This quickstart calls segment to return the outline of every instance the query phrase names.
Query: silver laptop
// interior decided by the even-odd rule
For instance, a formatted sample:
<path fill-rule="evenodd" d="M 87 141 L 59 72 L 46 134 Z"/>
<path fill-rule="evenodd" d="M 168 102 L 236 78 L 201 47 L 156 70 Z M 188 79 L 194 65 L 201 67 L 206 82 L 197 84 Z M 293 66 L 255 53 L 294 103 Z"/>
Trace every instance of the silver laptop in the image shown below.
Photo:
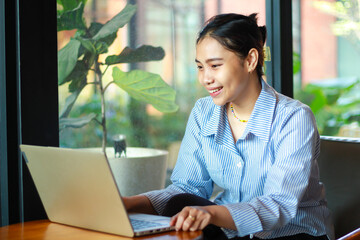
<path fill-rule="evenodd" d="M 93 152 L 85 150 L 78 150 L 61 148 L 20 145 L 21 150 L 43 204 L 48 217 L 50 221 L 59 223 L 93 230 L 130 237 L 144 235 L 172 230 L 175 228 L 169 225 L 170 218 L 161 216 L 144 214 L 128 214 L 125 208 L 108 162 L 102 153 Z"/>

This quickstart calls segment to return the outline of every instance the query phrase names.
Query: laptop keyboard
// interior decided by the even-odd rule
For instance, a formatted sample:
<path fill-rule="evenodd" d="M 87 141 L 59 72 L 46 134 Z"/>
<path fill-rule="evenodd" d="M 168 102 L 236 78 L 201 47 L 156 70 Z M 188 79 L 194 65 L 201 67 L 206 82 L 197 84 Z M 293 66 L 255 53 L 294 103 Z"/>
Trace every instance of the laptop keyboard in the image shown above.
<path fill-rule="evenodd" d="M 137 230 L 146 228 L 157 227 L 164 226 L 164 224 L 163 223 L 155 222 L 146 221 L 142 220 L 134 219 L 130 219 L 132 225 L 134 230 Z"/>

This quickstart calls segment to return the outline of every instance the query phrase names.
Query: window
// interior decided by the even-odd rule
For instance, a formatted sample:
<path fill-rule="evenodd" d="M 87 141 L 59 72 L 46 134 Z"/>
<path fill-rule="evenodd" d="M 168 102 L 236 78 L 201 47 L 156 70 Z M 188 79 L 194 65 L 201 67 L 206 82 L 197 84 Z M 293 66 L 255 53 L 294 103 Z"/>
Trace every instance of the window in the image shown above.
<path fill-rule="evenodd" d="M 159 61 L 142 62 L 134 64 L 120 64 L 115 66 L 126 71 L 133 69 L 140 69 L 160 75 L 162 79 L 176 91 L 176 99 L 179 109 L 173 113 L 164 113 L 160 112 L 150 105 L 133 99 L 125 92 L 113 84 L 108 87 L 106 94 L 106 110 L 108 137 L 108 146 L 112 145 L 111 136 L 115 134 L 126 134 L 128 146 L 143 146 L 164 149 L 176 149 L 183 136 L 188 116 L 196 100 L 200 97 L 207 95 L 197 81 L 197 70 L 194 62 L 195 56 L 195 43 L 198 31 L 202 28 L 205 21 L 215 14 L 233 12 L 245 14 L 258 13 L 258 20 L 260 25 L 265 25 L 266 18 L 265 13 L 265 0 L 259 0 L 255 1 L 221 0 L 180 0 L 165 1 L 153 0 L 139 0 L 137 1 L 127 1 L 137 5 L 136 13 L 131 22 L 117 32 L 117 37 L 114 44 L 109 48 L 109 52 L 101 55 L 100 61 L 104 61 L 106 55 L 118 54 L 126 45 L 134 48 L 144 44 L 163 48 L 165 52 L 165 57 Z M 90 121 L 89 124 L 76 128 L 63 128 L 60 133 L 60 145 L 64 147 L 88 147 L 101 146 L 102 131 L 97 121 Z M 120 0 L 93 0 L 86 3 L 84 9 L 84 16 L 87 24 L 96 21 L 104 24 L 124 8 L 126 1 Z M 97 120 L 101 111 L 101 99 L 94 85 L 89 84 L 82 91 L 69 115 L 70 118 L 82 117 L 92 112 L 98 113 Z M 58 32 L 58 43 L 59 49 L 63 48 L 68 41 L 75 36 L 75 30 Z M 69 95 L 69 84 L 64 84 L 59 87 L 59 97 L 60 113 L 63 111 L 66 99 Z M 104 77 L 104 81 L 110 82 L 112 69 L 108 69 Z M 91 72 L 88 76 L 89 83 L 94 76 Z M 105 67 L 100 67 L 103 72 Z"/>
<path fill-rule="evenodd" d="M 360 129 L 359 125 L 360 115 L 360 71 L 358 67 L 360 59 L 359 1 L 345 0 L 309 1 L 293 0 L 293 45 L 294 77 L 294 96 L 311 107 L 314 113 L 319 131 L 321 135 L 321 147 L 318 161 L 320 172 L 320 179 L 326 189 L 326 195 L 328 206 L 331 210 L 334 223 L 335 237 L 342 237 L 360 224 L 357 220 L 348 220 L 346 225 L 342 224 L 351 211 L 353 216 L 358 217 L 357 207 L 352 207 L 352 202 L 357 201 L 348 197 L 358 195 L 353 191 L 359 187 L 353 187 L 360 182 L 354 181 L 355 171 L 359 158 Z M 343 181 L 344 186 L 338 185 Z"/>
<path fill-rule="evenodd" d="M 359 1 L 353 0 L 343 0 L 337 1 L 333 0 L 321 1 L 316 0 L 308 1 L 293 0 L 293 21 L 294 91 L 294 97 L 310 106 L 315 115 L 320 134 L 326 136 L 349 137 L 360 138 L 360 71 L 358 67 L 360 60 L 360 30 Z"/>
<path fill-rule="evenodd" d="M 7 147 L 7 154 L 0 154 L 1 166 L 8 165 L 8 169 L 1 168 L 2 172 L 1 186 L 10 186 L 8 190 L 1 188 L 1 216 L 3 220 L 1 224 L 13 223 L 44 218 L 45 214 L 41 212 L 42 204 L 37 196 L 30 175 L 22 167 L 18 158 L 18 142 L 50 146 L 58 145 L 57 90 L 59 90 L 59 102 L 60 112 L 67 95 L 67 89 L 58 88 L 56 81 L 52 81 L 56 76 L 56 19 L 56 1 L 41 0 L 35 4 L 29 1 L 0 0 L 5 14 L 0 15 L 2 31 L 0 47 L 6 49 L 6 62 L 2 54 L 0 63 L 1 77 L 6 73 L 5 78 L 0 78 L 1 86 L 5 83 L 6 89 L 1 89 L 2 93 L 6 93 L 6 103 L 1 101 L 2 111 L 5 103 L 7 111 L 6 117 L 7 125 L 7 138 L 1 141 L 2 150 Z M 161 71 L 165 66 L 164 62 L 173 51 L 166 48 L 177 35 L 176 46 L 187 46 L 176 54 L 176 59 L 180 59 L 187 54 L 195 54 L 190 50 L 194 45 L 193 39 L 188 39 L 190 35 L 183 32 L 199 30 L 205 19 L 217 13 L 234 11 L 242 13 L 260 12 L 260 23 L 265 23 L 265 4 L 275 1 L 216 0 L 173 1 L 137 0 L 139 18 L 146 16 L 145 20 L 137 20 L 142 26 L 132 28 L 125 27 L 118 36 L 124 41 L 118 44 L 132 43 L 128 39 L 128 32 L 137 30 L 138 38 L 138 44 L 149 44 L 163 46 L 166 52 L 166 58 L 159 62 L 152 62 L 137 67 L 156 72 L 178 91 L 177 100 L 180 107 L 180 113 L 186 107 L 190 107 L 195 100 L 187 106 L 180 101 L 185 98 L 181 94 L 181 88 L 187 93 L 189 89 L 180 85 L 188 81 L 197 86 L 193 60 L 189 55 L 190 61 L 188 67 L 176 65 L 175 76 L 182 76 L 176 78 L 175 85 L 170 81 L 172 74 L 167 75 Z M 293 0 L 294 23 L 297 29 L 294 35 L 295 66 L 302 66 L 298 72 L 295 67 L 295 93 L 300 87 L 305 88 L 307 82 L 303 78 L 305 71 L 305 50 L 301 37 L 306 33 L 301 30 L 305 25 L 305 4 L 309 4 L 313 1 Z M 349 77 L 358 76 L 357 55 L 352 45 L 343 45 L 345 36 L 336 36 L 336 63 L 337 75 L 331 76 L 322 76 L 321 80 L 329 78 Z M 123 8 L 126 0 L 88 0 L 85 7 L 85 16 L 87 23 L 93 19 L 103 23 Z M 74 132 L 61 133 L 61 146 L 76 147 L 99 146 L 101 134 L 98 130 L 94 130 L 95 122 L 92 130 L 86 130 L 91 124 L 85 127 L 70 130 Z M 159 32 L 164 27 L 154 24 L 157 16 L 156 12 L 167 13 L 166 18 L 162 17 L 163 25 L 170 26 L 172 19 L 176 19 L 175 29 L 180 28 L 179 21 L 183 22 L 182 15 L 176 12 L 173 18 L 169 7 L 171 2 L 179 8 L 178 1 L 189 13 L 190 18 L 186 20 L 187 27 L 181 30 L 183 35 L 179 37 L 179 31 L 171 32 L 175 28 L 168 27 L 167 32 L 160 38 L 151 37 L 152 31 Z M 15 80 L 18 69 L 16 58 L 17 44 L 21 45 L 21 78 L 22 84 L 21 103 L 16 97 Z M 74 31 L 58 33 L 59 50 L 67 40 L 73 35 Z M 149 106 L 147 109 L 154 121 L 158 119 L 175 118 L 177 113 L 173 115 L 161 114 L 156 115 Z M 120 130 L 129 129 L 129 120 L 122 115 L 114 123 L 124 125 Z M 22 122 L 17 123 L 17 112 L 13 107 L 18 104 L 23 104 Z M 125 96 L 123 102 L 116 102 L 130 111 L 129 99 Z M 197 97 L 203 96 L 200 89 L 194 87 L 190 93 Z M 182 138 L 173 132 L 164 134 L 172 135 L 170 142 L 175 142 Z M 148 143 L 150 147 L 166 146 L 158 140 Z M 274 21 L 278 21 L 282 14 L 274 14 L 266 17 Z M 84 110 L 85 106 L 79 101 L 74 109 Z M 21 28 L 17 30 L 14 20 L 19 17 Z M 316 8 L 311 9 L 324 16 L 331 17 Z M 179 134 L 184 132 L 180 129 L 185 127 L 186 118 L 179 127 Z M 348 52 L 347 48 L 353 48 L 353 54 L 342 55 Z M 16 6 L 20 3 L 21 12 L 17 15 Z M 15 39 L 16 31 L 20 32 L 21 39 Z M 167 70 L 171 73 L 174 65 L 166 66 Z M 276 1 L 281 7 L 288 1 Z M 88 139 L 78 138 L 79 134 L 87 135 Z M 74 111 L 72 116 L 80 116 L 79 112 Z M 22 136 L 18 136 L 18 129 L 22 129 Z M 152 30 L 147 26 L 152 20 Z M 358 7 L 353 6 L 353 10 L 358 12 Z M 145 39 L 140 38 L 140 34 L 145 34 Z M 158 133 L 151 131 L 152 137 Z M 5 177 L 4 171 L 8 173 L 8 178 Z M 310 24 L 319 24 L 313 20 Z M 313 41 L 317 40 L 313 32 Z M 179 40 L 188 40 L 181 44 Z M 22 191 L 22 182 L 26 191 Z M 169 42 L 163 44 L 160 40 Z M 325 40 L 320 43 L 325 46 Z M 131 66 L 121 66 L 125 69 Z M 313 79 L 320 79 L 318 75 Z M 267 28 L 272 28 L 268 23 Z M 271 56 L 274 61 L 276 56 Z M 274 43 L 279 41 L 275 38 Z M 296 93 L 295 97 L 301 96 Z M 349 74 L 350 70 L 354 73 Z M 331 3 L 336 1 L 327 1 Z M 332 17 L 335 22 L 336 18 Z"/>

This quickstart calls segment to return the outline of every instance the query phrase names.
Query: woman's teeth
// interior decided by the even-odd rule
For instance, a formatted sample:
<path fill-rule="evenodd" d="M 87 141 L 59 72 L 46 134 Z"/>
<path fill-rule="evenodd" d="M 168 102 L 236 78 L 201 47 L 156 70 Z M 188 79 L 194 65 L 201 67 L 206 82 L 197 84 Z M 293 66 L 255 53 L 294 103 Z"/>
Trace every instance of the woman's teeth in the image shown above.
<path fill-rule="evenodd" d="M 214 93 L 222 89 L 222 87 L 219 87 L 219 88 L 211 90 L 209 90 L 210 93 Z"/>

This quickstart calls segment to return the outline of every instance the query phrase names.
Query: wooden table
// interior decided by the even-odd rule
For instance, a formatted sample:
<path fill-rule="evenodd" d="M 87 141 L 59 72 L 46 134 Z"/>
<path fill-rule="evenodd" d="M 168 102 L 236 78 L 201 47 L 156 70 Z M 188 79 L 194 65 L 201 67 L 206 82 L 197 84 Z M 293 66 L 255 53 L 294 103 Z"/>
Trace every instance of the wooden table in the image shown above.
<path fill-rule="evenodd" d="M 48 240 L 80 240 L 84 239 L 89 240 L 127 240 L 132 239 L 141 240 L 145 239 L 158 240 L 198 240 L 202 239 L 202 231 L 190 232 L 174 231 L 158 234 L 150 235 L 143 237 L 130 238 L 83 229 L 50 222 L 47 220 L 40 220 L 36 221 L 33 221 L 5 226 L 0 228 L 0 240 L 37 240 L 41 239 Z"/>

